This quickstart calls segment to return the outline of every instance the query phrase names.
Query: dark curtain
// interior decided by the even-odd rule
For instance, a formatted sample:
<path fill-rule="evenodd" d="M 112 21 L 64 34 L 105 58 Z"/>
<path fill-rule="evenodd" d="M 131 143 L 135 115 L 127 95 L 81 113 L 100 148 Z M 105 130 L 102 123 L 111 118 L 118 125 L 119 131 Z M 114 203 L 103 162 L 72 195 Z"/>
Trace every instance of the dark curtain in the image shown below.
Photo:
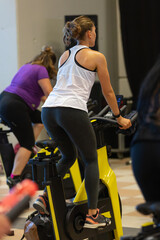
<path fill-rule="evenodd" d="M 154 64 L 160 52 L 160 0 L 119 0 L 120 18 L 121 25 L 122 41 L 124 53 L 124 57 L 127 75 L 130 86 L 133 96 L 133 104 L 135 108 L 137 102 L 139 90 L 142 82 L 144 78 L 148 72 Z"/>

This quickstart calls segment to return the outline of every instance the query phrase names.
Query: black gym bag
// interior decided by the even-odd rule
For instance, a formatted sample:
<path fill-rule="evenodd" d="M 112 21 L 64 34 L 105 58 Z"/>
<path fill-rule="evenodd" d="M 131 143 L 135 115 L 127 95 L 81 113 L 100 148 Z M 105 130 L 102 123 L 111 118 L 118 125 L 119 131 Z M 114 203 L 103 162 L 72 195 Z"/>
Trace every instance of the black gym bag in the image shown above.
<path fill-rule="evenodd" d="M 54 240 L 54 237 L 52 223 L 50 216 L 44 215 L 39 214 L 38 211 L 34 211 L 31 215 L 29 215 L 26 221 L 24 228 L 24 233 L 21 239 L 21 240 L 25 238 L 25 239 L 30 240 Z"/>

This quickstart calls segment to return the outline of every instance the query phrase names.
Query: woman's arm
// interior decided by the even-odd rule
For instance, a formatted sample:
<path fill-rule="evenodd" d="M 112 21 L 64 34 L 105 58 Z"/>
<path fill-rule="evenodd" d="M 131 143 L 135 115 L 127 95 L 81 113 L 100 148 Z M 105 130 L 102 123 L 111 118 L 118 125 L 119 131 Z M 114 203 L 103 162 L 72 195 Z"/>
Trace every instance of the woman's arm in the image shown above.
<path fill-rule="evenodd" d="M 47 97 L 46 96 L 42 96 L 44 97 L 41 97 L 41 101 L 44 103 L 46 101 Z"/>
<path fill-rule="evenodd" d="M 104 55 L 99 53 L 98 55 L 97 62 L 97 71 L 99 79 L 101 84 L 102 92 L 107 102 L 111 108 L 112 111 L 114 115 L 118 115 L 119 113 L 119 109 L 117 103 L 116 97 L 112 87 L 111 85 L 110 78 L 107 66 L 107 63 L 105 58 Z"/>
<path fill-rule="evenodd" d="M 39 84 L 41 88 L 44 93 L 45 97 L 48 97 L 49 93 L 51 92 L 53 88 L 49 79 L 50 78 L 45 78 L 40 80 L 39 79 L 38 84 Z"/>
<path fill-rule="evenodd" d="M 107 66 L 107 62 L 105 56 L 102 54 L 98 52 L 96 54 L 96 63 L 98 76 L 100 81 L 103 94 L 114 115 L 119 115 L 120 112 L 118 107 L 117 100 L 115 94 L 111 85 L 110 78 Z M 122 129 L 125 129 L 130 127 L 131 125 L 131 121 L 121 116 L 117 118 L 117 122 L 122 126 Z"/>

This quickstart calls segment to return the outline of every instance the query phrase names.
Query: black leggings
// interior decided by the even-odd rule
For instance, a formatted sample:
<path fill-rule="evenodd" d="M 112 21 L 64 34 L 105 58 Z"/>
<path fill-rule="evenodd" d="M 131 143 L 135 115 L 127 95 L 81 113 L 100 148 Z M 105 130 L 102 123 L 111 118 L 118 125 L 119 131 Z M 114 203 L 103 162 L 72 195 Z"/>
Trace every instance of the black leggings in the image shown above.
<path fill-rule="evenodd" d="M 62 155 L 62 159 L 58 162 L 57 166 L 58 174 L 62 177 L 64 176 L 68 169 L 72 166 L 76 159 L 77 155 L 77 149 L 85 165 L 85 186 L 87 194 L 88 200 L 88 205 L 89 209 L 97 209 L 98 194 L 99 178 L 99 174 L 97 158 L 97 150 L 96 152 L 97 147 L 95 134 L 92 126 L 88 117 L 88 114 L 84 111 L 66 107 L 59 107 L 51 108 L 42 108 L 42 121 L 47 131 L 51 138 L 55 140 Z"/>
<path fill-rule="evenodd" d="M 147 141 L 145 142 L 138 142 L 132 146 L 131 151 L 132 165 L 134 174 L 138 184 L 146 201 L 160 201 L 160 142 Z"/>
<path fill-rule="evenodd" d="M 42 123 L 41 118 L 41 112 L 38 110 L 33 111 L 24 101 L 22 98 L 15 94 L 14 94 L 7 92 L 3 92 L 0 96 L 0 115 L 2 118 L 12 130 L 12 131 L 16 137 L 21 147 L 23 147 L 31 151 L 35 143 L 34 133 L 33 132 L 32 123 Z"/>

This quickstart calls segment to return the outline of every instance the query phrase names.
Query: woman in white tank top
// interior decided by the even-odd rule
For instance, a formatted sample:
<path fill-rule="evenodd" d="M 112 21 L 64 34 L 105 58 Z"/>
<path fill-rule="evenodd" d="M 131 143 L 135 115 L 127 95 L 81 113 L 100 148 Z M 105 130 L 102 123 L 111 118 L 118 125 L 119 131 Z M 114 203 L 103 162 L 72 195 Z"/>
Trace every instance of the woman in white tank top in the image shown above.
<path fill-rule="evenodd" d="M 111 224 L 110 220 L 101 215 L 97 209 L 98 196 L 99 174 L 97 159 L 97 147 L 95 134 L 87 113 L 87 102 L 89 98 L 91 90 L 95 80 L 96 72 L 97 72 L 101 85 L 103 94 L 113 113 L 122 129 L 128 129 L 131 125 L 130 120 L 123 118 L 120 114 L 115 95 L 111 85 L 105 57 L 102 53 L 89 49 L 95 45 L 96 35 L 96 31 L 94 23 L 87 17 L 81 16 L 66 24 L 64 30 L 64 44 L 69 45 L 72 38 L 77 40 L 77 45 L 64 52 L 60 58 L 59 63 L 59 68 L 57 78 L 57 82 L 42 108 L 42 120 L 51 138 L 52 138 L 57 142 L 58 147 L 62 154 L 62 159 L 58 162 L 57 167 L 58 174 L 63 177 L 67 171 L 73 164 L 77 156 L 77 149 L 85 165 L 85 184 L 88 200 L 88 212 L 84 226 L 87 228 L 94 228 L 101 227 Z M 43 205 L 44 200 L 47 204 L 47 198 L 45 190 L 43 195 L 39 196 L 39 197 L 34 204 L 35 209 L 47 212 L 47 207 Z"/>

